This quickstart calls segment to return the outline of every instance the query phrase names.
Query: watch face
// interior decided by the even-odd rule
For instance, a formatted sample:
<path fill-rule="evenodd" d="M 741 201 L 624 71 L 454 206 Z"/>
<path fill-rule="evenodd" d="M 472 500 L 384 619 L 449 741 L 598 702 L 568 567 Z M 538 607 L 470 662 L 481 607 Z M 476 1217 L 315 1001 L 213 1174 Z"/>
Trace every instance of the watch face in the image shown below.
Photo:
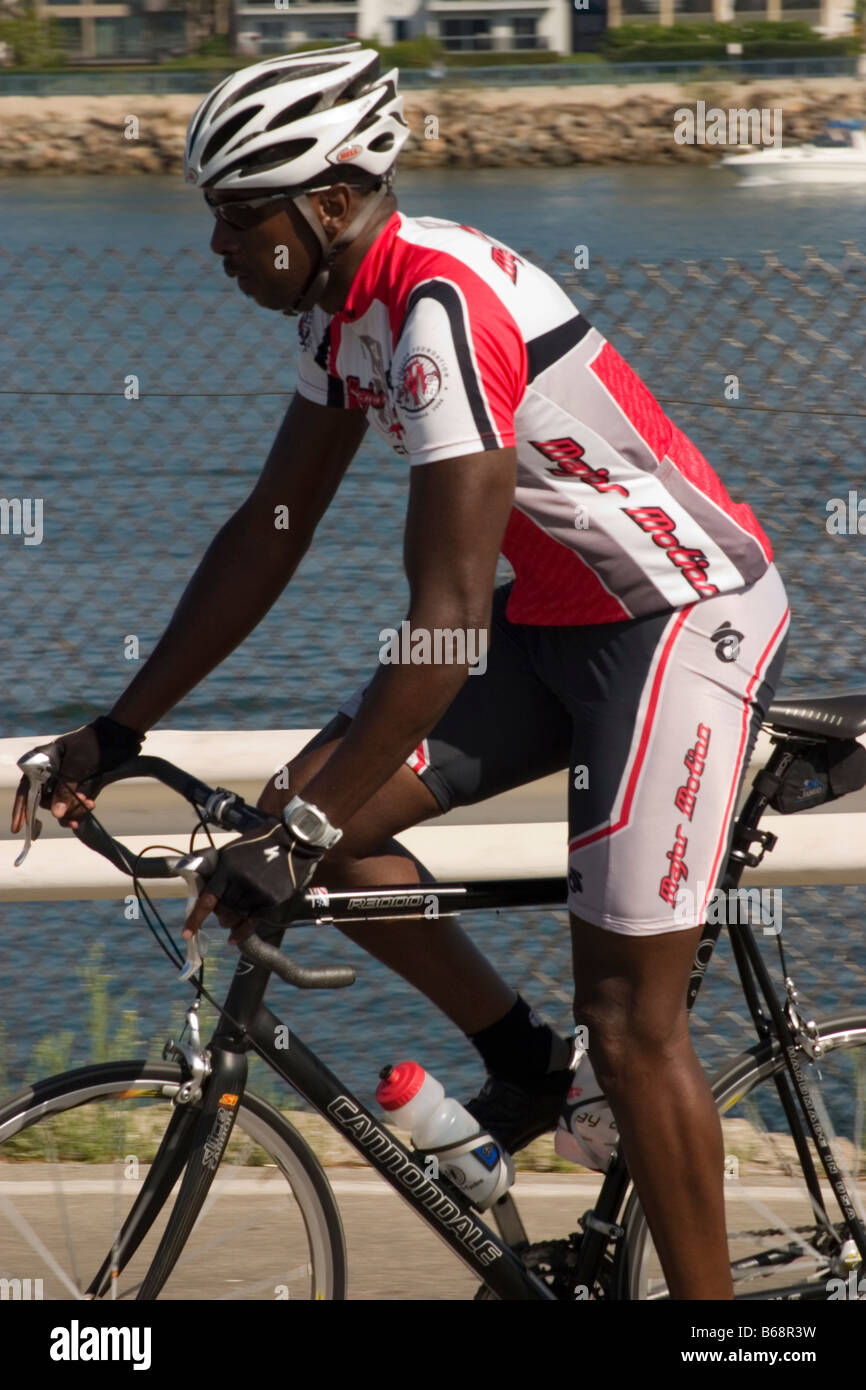
<path fill-rule="evenodd" d="M 319 816 L 307 807 L 303 807 L 298 809 L 292 817 L 292 828 L 302 837 L 309 840 L 315 840 L 321 836 L 323 828 L 322 822 Z"/>

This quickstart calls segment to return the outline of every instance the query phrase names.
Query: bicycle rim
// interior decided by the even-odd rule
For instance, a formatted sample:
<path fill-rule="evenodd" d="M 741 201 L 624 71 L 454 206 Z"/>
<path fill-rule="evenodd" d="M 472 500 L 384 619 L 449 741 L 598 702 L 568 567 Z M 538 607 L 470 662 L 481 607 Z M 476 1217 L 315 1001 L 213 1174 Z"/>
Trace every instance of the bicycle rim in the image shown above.
<path fill-rule="evenodd" d="M 785 1069 L 778 1042 L 758 1045 L 716 1076 L 712 1089 L 721 1115 L 725 1150 L 725 1191 L 726 1221 L 735 1299 L 844 1299 L 866 1295 L 863 1265 L 844 1243 L 849 1234 L 810 1134 L 807 1138 L 829 1221 L 829 1230 L 814 1209 L 793 1139 L 772 1077 Z M 801 1051 L 799 1059 L 827 1137 L 858 1216 L 866 1220 L 866 1016 L 858 1015 L 817 1024 L 825 1055 L 813 1062 Z M 619 1297 L 633 1299 L 668 1298 L 666 1282 L 637 1196 L 633 1192 L 624 1215 L 626 1234 L 619 1272 Z"/>
<path fill-rule="evenodd" d="M 80 1069 L 44 1081 L 0 1107 L 0 1279 L 16 1298 L 87 1299 L 89 1285 L 107 1257 L 149 1170 L 172 1112 L 172 1103 L 183 1080 L 178 1066 L 134 1061 Z M 345 1250 L 338 1210 L 326 1177 L 302 1137 L 268 1104 L 249 1092 L 243 1099 L 229 1144 L 197 1221 L 160 1296 L 168 1300 L 341 1299 L 345 1296 Z M 177 1182 L 142 1243 L 123 1270 L 113 1270 L 107 1298 L 134 1299 L 163 1232 L 179 1186 Z"/>

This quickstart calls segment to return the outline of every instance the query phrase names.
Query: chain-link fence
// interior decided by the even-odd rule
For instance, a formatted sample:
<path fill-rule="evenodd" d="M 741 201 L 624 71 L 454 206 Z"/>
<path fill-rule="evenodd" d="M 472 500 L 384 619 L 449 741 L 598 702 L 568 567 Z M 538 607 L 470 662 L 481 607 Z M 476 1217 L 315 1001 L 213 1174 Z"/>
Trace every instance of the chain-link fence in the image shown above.
<path fill-rule="evenodd" d="M 8 598 L 0 643 L 6 680 L 4 735 L 60 732 L 107 708 L 151 650 L 206 545 L 254 482 L 295 384 L 295 321 L 254 311 L 198 252 L 0 255 L 0 444 L 5 502 L 42 499 L 41 544 L 9 505 L 0 516 Z M 548 266 L 711 461 L 736 499 L 749 501 L 773 541 L 794 612 L 784 694 L 857 688 L 866 628 L 858 600 L 866 587 L 858 489 L 866 490 L 861 460 L 866 414 L 866 255 L 847 244 L 831 262 L 806 249 L 797 263 L 679 262 Z M 294 582 L 256 632 L 164 722 L 167 728 L 318 727 L 375 663 L 380 629 L 398 624 L 406 605 L 400 542 L 408 483 L 405 463 L 365 440 Z M 3 1053 L 10 1080 L 87 1056 L 107 1008 L 79 963 L 99 942 L 113 976 L 112 1012 L 140 1047 L 175 1027 L 183 999 L 141 924 L 125 921 L 121 902 L 92 904 L 6 904 L 0 950 L 7 1043 Z M 467 1044 L 423 999 L 336 934 L 292 938 L 300 960 L 346 959 L 358 966 L 359 982 L 344 994 L 304 996 L 274 987 L 276 1005 L 351 1085 L 369 1097 L 382 1062 L 413 1051 L 460 1093 L 477 1083 L 480 1068 Z M 824 1014 L 866 1003 L 866 958 L 858 889 L 785 889 L 784 920 L 789 963 L 808 1001 Z M 476 938 L 537 1007 L 566 1028 L 569 1014 L 570 957 L 564 913 L 513 913 L 471 923 Z M 746 1044 L 728 946 L 722 943 L 696 1010 L 696 1037 L 709 1063 Z"/>

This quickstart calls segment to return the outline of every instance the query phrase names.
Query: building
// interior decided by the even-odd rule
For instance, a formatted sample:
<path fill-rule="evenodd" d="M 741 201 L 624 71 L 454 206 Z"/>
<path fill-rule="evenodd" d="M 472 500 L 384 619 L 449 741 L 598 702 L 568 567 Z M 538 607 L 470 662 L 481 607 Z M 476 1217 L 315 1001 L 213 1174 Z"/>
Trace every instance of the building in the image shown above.
<path fill-rule="evenodd" d="M 228 34 L 233 12 L 233 0 L 78 0 L 35 0 L 37 13 L 55 20 L 67 55 L 72 60 L 122 60 L 155 61 L 184 54 L 211 34 Z"/>
<path fill-rule="evenodd" d="M 338 42 L 351 38 L 374 39 L 386 44 L 426 35 L 440 40 L 446 52 L 576 52 L 597 49 L 607 27 L 641 20 L 666 25 L 704 19 L 803 19 L 829 36 L 851 32 L 853 0 L 817 0 L 810 6 L 802 0 L 36 0 L 38 13 L 55 18 L 70 59 L 152 61 L 189 52 L 209 36 L 236 34 L 237 51 L 251 57 L 283 53 L 304 42 Z"/>
<path fill-rule="evenodd" d="M 596 49 L 607 27 L 641 20 L 665 26 L 710 18 L 718 21 L 802 19 L 829 36 L 852 31 L 852 0 L 817 0 L 810 5 L 802 0 L 269 0 L 234 0 L 240 51 L 263 56 L 283 52 L 300 43 L 313 40 L 334 41 L 357 37 L 389 44 L 425 35 L 438 38 L 448 52 L 488 52 L 541 51 L 565 53 Z"/>
<path fill-rule="evenodd" d="M 569 52 L 571 47 L 571 9 L 566 0 L 371 0 L 273 0 L 236 0 L 236 21 L 239 44 L 244 51 L 266 55 L 282 52 L 298 43 L 312 40 L 373 39 L 388 44 L 427 35 L 439 38 L 446 50 L 458 52 L 535 51 Z"/>
<path fill-rule="evenodd" d="M 608 23 L 612 26 L 643 19 L 664 25 L 687 23 L 691 20 L 711 18 L 718 22 L 731 22 L 799 20 L 811 24 L 827 36 L 851 33 L 853 26 L 853 0 L 819 0 L 811 5 L 801 0 L 608 0 Z"/>

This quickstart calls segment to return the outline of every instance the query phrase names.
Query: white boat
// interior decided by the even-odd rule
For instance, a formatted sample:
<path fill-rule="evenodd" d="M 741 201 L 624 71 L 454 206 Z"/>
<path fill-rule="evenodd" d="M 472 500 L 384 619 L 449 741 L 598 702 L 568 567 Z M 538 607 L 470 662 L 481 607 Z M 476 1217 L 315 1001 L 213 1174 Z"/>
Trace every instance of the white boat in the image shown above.
<path fill-rule="evenodd" d="M 776 148 L 751 149 L 750 153 L 737 153 L 724 156 L 721 161 L 722 166 L 734 172 L 741 183 L 755 184 L 786 183 L 806 184 L 861 183 L 866 187 L 866 122 L 859 120 L 832 120 L 827 122 L 825 132 L 813 142 Z"/>

